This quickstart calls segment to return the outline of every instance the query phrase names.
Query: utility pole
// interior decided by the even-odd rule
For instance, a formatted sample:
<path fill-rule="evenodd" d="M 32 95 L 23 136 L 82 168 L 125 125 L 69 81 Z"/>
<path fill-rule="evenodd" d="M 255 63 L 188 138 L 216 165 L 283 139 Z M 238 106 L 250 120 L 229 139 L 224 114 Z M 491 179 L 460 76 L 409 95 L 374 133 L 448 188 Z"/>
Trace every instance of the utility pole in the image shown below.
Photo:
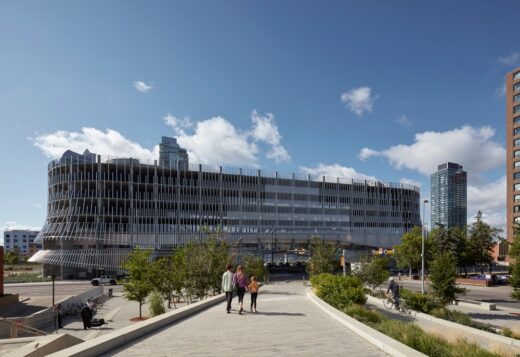
<path fill-rule="evenodd" d="M 343 270 L 343 276 L 346 276 L 346 250 L 344 249 L 342 250 L 343 258 L 342 262 L 343 268 L 342 266 Z"/>

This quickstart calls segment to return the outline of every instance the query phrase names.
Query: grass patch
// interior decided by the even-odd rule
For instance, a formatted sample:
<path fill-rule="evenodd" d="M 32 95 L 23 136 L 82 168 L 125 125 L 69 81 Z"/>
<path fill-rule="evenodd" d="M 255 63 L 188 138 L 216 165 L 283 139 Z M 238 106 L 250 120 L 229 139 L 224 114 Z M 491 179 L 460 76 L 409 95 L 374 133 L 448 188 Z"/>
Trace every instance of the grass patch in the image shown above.
<path fill-rule="evenodd" d="M 501 331 L 502 335 L 510 338 L 519 339 L 520 341 L 520 334 L 516 332 L 511 330 L 510 328 L 504 327 L 503 327 Z"/>
<path fill-rule="evenodd" d="M 463 325 L 474 328 L 493 333 L 497 333 L 495 329 L 491 325 L 482 323 L 475 321 L 470 318 L 465 314 L 459 311 L 455 311 L 444 308 L 436 308 L 438 309 L 433 309 L 430 313 L 432 316 L 443 319 Z"/>
<path fill-rule="evenodd" d="M 8 276 L 4 276 L 4 283 L 16 283 L 37 282 L 44 282 L 51 281 L 51 278 L 43 276 L 39 273 L 19 273 L 19 274 Z"/>

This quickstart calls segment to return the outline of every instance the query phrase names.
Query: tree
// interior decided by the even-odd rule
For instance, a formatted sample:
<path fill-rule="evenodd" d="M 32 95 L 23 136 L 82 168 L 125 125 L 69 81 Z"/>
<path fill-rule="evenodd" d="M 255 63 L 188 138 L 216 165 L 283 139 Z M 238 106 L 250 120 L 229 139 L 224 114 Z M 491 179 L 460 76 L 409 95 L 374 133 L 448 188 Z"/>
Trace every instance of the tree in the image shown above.
<path fill-rule="evenodd" d="M 337 247 L 335 243 L 327 242 L 323 240 L 316 236 L 311 237 L 310 247 L 311 255 L 309 267 L 309 272 L 311 275 L 315 275 L 323 273 L 333 273 L 337 266 L 336 257 L 336 253 Z"/>
<path fill-rule="evenodd" d="M 178 270 L 174 263 L 173 257 L 161 257 L 154 261 L 151 266 L 150 275 L 150 279 L 156 291 L 162 295 L 168 302 L 168 308 L 171 309 L 171 303 L 174 291 L 182 289 L 182 283 L 179 278 Z M 173 305 L 176 307 L 175 300 Z"/>
<path fill-rule="evenodd" d="M 248 255 L 248 256 L 243 257 L 242 261 L 242 265 L 243 265 L 247 275 L 250 277 L 255 276 L 257 279 L 257 281 L 262 281 L 267 274 L 267 270 L 264 264 L 263 258 L 259 256 Z"/>
<path fill-rule="evenodd" d="M 514 299 L 520 300 L 520 224 L 514 221 L 513 226 L 513 240 L 512 244 L 509 249 L 509 254 L 511 262 L 511 270 L 510 283 L 513 288 L 513 291 L 511 295 Z"/>
<path fill-rule="evenodd" d="M 493 260 L 492 254 L 493 248 L 497 241 L 502 230 L 500 229 L 490 227 L 489 225 L 482 220 L 482 212 L 478 211 L 475 222 L 471 225 L 470 230 L 468 246 L 468 251 L 469 261 L 474 264 L 482 266 L 490 264 Z"/>
<path fill-rule="evenodd" d="M 5 263 L 13 265 L 16 264 L 18 264 L 20 260 L 20 251 L 19 247 L 15 246 L 14 249 L 14 250 L 7 251 L 4 256 L 4 259 Z"/>
<path fill-rule="evenodd" d="M 220 238 L 219 233 L 210 235 L 210 237 L 204 247 L 207 264 L 207 268 L 209 279 L 209 286 L 213 291 L 213 293 L 218 293 L 221 291 L 222 275 L 227 264 L 231 263 L 231 256 L 228 251 L 228 247 L 225 241 Z"/>
<path fill-rule="evenodd" d="M 149 294 L 154 288 L 150 279 L 151 275 L 151 264 L 150 260 L 152 251 L 147 249 L 147 250 L 136 248 L 127 258 L 121 267 L 129 274 L 123 284 L 123 295 L 129 300 L 135 301 L 139 303 L 139 319 L 142 319 L 142 306 Z"/>
<path fill-rule="evenodd" d="M 375 256 L 371 257 L 367 255 L 365 258 L 366 260 L 361 262 L 361 268 L 355 273 L 362 281 L 370 286 L 372 290 L 376 290 L 383 283 L 388 279 L 390 275 L 388 269 L 388 257 Z"/>
<path fill-rule="evenodd" d="M 466 229 L 458 226 L 447 229 L 441 225 L 440 227 L 433 229 L 430 233 L 428 241 L 430 241 L 429 248 L 429 255 L 431 255 L 431 259 L 435 259 L 438 256 L 448 252 L 452 253 L 455 260 L 456 267 L 465 265 L 467 246 L 467 236 Z"/>
<path fill-rule="evenodd" d="M 406 233 L 402 236 L 401 243 L 394 247 L 395 256 L 397 263 L 400 268 L 408 268 L 411 276 L 413 270 L 418 270 L 421 268 L 422 240 L 422 234 L 421 227 L 416 226 L 410 231 Z M 425 251 L 428 251 L 427 247 L 425 246 Z M 428 242 L 425 240 L 425 244 Z"/>
<path fill-rule="evenodd" d="M 430 269 L 430 280 L 434 295 L 445 305 L 450 303 L 455 300 L 456 294 L 464 292 L 464 290 L 456 287 L 457 267 L 456 259 L 453 253 L 447 250 L 446 252 L 437 254 L 431 264 Z"/>

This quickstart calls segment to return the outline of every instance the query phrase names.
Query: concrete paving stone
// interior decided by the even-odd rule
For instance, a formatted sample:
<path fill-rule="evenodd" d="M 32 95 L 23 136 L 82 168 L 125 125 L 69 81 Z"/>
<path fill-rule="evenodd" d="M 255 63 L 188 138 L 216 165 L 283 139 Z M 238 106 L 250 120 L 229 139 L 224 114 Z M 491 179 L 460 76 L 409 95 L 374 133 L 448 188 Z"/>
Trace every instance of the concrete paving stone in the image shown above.
<path fill-rule="evenodd" d="M 242 316 L 237 313 L 237 298 L 233 303 L 234 311 L 230 314 L 225 313 L 225 303 L 219 304 L 204 311 L 119 348 L 105 355 L 108 356 L 141 356 L 145 355 L 162 356 L 180 355 L 185 356 L 220 356 L 224 355 L 285 356 L 291 355 L 306 356 L 386 356 L 388 355 L 324 313 L 305 296 L 305 287 L 300 282 L 264 286 L 261 290 L 258 299 L 258 314 L 249 313 L 249 294 L 245 299 L 245 312 Z"/>

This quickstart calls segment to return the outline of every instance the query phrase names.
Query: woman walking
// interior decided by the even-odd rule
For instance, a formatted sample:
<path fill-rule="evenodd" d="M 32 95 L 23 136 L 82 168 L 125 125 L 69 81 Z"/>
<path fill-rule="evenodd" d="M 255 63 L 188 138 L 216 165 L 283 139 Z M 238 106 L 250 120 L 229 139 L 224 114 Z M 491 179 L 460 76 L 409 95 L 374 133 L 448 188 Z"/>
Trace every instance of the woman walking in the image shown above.
<path fill-rule="evenodd" d="M 251 281 L 248 287 L 249 292 L 250 290 L 251 296 L 251 304 L 250 311 L 253 312 L 253 308 L 255 313 L 257 312 L 256 308 L 258 292 L 259 290 L 259 285 L 257 281 L 255 276 L 251 276 Z"/>
<path fill-rule="evenodd" d="M 236 287 L 238 297 L 239 305 L 239 314 L 242 314 L 243 308 L 243 302 L 244 296 L 248 283 L 248 279 L 245 272 L 243 270 L 241 265 L 237 266 L 237 271 L 233 278 L 233 282 L 235 287 Z"/>

